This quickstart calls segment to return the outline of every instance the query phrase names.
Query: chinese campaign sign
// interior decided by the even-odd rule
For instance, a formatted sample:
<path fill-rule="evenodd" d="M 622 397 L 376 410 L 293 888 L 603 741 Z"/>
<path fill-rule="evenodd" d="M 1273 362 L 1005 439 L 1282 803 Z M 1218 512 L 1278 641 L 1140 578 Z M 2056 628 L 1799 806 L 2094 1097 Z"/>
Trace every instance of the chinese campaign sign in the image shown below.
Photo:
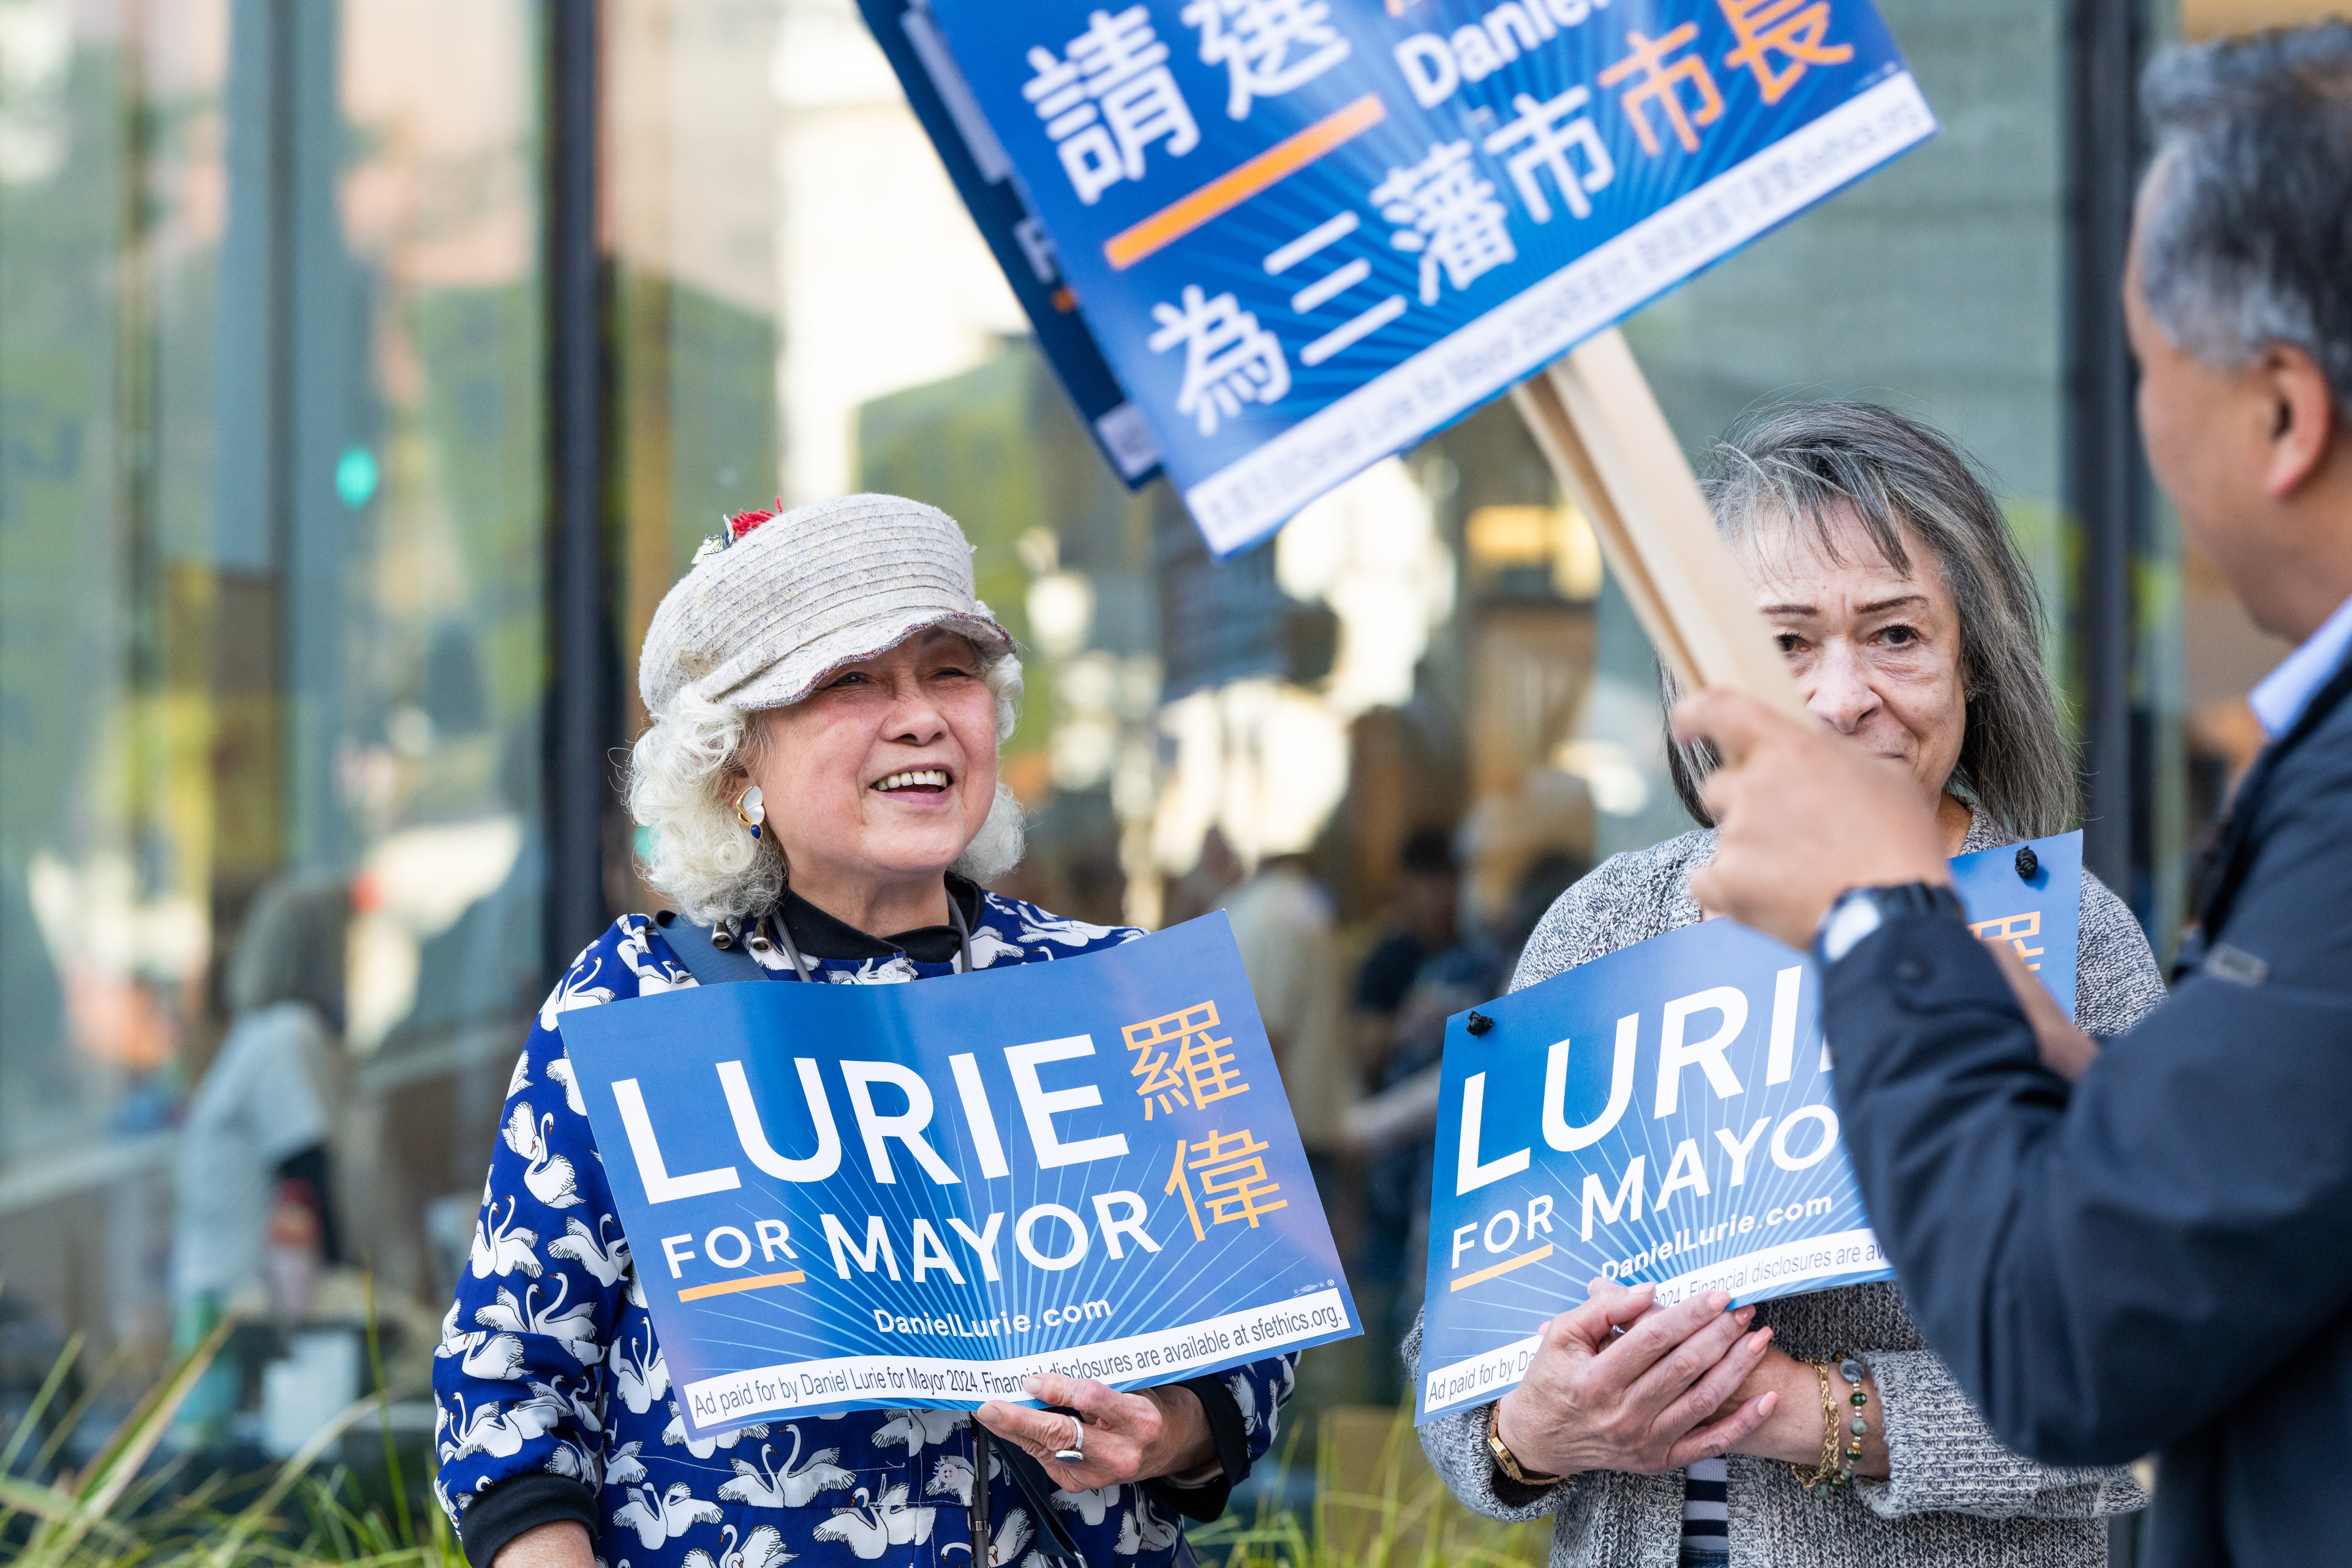
<path fill-rule="evenodd" d="M 971 1408 L 988 1399 L 1025 1400 L 1021 1379 L 1048 1370 L 1129 1388 L 1162 1384 L 1358 1333 L 1357 1317 L 1229 928 L 1221 913 L 1093 955 L 905 984 L 866 986 L 750 983 L 696 988 L 564 1014 L 562 1026 L 688 1426 L 698 1437 L 773 1415 L 871 1407 Z"/>
<path fill-rule="evenodd" d="M 1481 1007 L 1494 1027 L 1472 1037 L 1464 1014 L 1450 1020 L 1444 1044 L 1417 1420 L 1494 1400 L 1521 1379 L 1545 1320 L 1583 1300 L 1592 1278 L 1656 1284 L 1661 1302 L 1722 1289 L 1739 1303 L 1889 1278 L 1840 1144 L 1831 1056 L 1819 1029 L 1818 978 L 1808 957 L 1748 928 L 1717 919 L 1633 945 Z M 2015 845 L 1953 860 L 1957 887 L 1980 939 L 2012 942 L 2072 1016 L 2080 900 L 2081 835 L 2032 841 L 2038 865 L 2021 876 Z"/>
<path fill-rule="evenodd" d="M 1214 551 L 1246 548 L 1339 481 L 1464 415 L 1640 305 L 1934 132 L 1933 117 L 1869 0 L 925 0 L 974 103 L 1050 239 L 1079 310 Z"/>

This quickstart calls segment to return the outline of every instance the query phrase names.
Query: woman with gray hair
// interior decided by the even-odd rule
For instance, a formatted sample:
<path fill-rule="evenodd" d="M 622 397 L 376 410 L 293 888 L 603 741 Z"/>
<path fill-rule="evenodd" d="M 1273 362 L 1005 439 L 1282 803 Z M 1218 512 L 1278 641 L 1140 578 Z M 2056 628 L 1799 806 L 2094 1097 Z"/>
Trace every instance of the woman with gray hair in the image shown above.
<path fill-rule="evenodd" d="M 1587 1303 L 1549 1321 L 1527 1379 L 1498 1403 L 1423 1426 L 1423 1445 L 1457 1495 L 1477 1510 L 1506 1521 L 1555 1516 L 1553 1568 L 1601 1563 L 1958 1565 L 2105 1563 L 2104 1516 L 2136 1510 L 2146 1500 L 2126 1469 L 2053 1469 L 2000 1447 L 1919 1336 L 1895 1284 L 1875 1283 L 1785 1298 L 1729 1313 L 1719 1293 L 1655 1310 L 1648 1289 L 1593 1280 Z M 1935 803 L 1949 855 L 2060 831 L 2073 805 L 2070 752 L 2039 650 L 2040 599 L 1991 496 L 1962 453 L 1927 426 L 1869 404 L 1808 403 L 1776 409 L 1737 430 L 1717 448 L 1709 502 L 1814 714 L 1906 773 Z M 1706 917 L 1688 886 L 1714 852 L 1707 826 L 1647 850 L 1613 857 L 1559 898 L 1531 936 L 1513 980 L 1514 990 Z M 2147 942 L 2118 898 L 2084 875 L 2076 992 L 2081 1026 L 2095 1036 L 2124 1032 L 2163 997 Z M 1832 1426 L 1842 1448 L 1857 1397 L 1864 1434 L 1850 1488 L 1816 1483 Z M 1681 799 L 1700 822 L 1707 752 L 1676 748 L 1671 765 Z M 1404 1346 L 1417 1375 L 1419 1328 Z"/>
<path fill-rule="evenodd" d="M 1049 1373 L 1029 1380 L 1029 1394 L 1060 1412 L 989 1402 L 976 1412 L 866 1410 L 690 1440 L 557 1025 L 562 1011 L 719 980 L 887 984 L 1100 951 L 1142 934 L 1062 919 L 984 889 L 1021 854 L 1020 806 L 998 777 L 998 743 L 1013 731 L 1022 679 L 1011 639 L 975 596 L 970 547 L 952 519 L 910 500 L 871 495 L 732 518 L 657 608 L 640 658 L 640 688 L 652 721 L 633 752 L 629 804 L 650 835 L 645 869 L 678 911 L 624 916 L 578 959 L 544 1004 L 510 1084 L 472 1250 L 436 1355 L 440 1496 L 476 1568 L 630 1562 L 641 1568 L 833 1568 L 919 1548 L 926 1561 L 967 1549 L 972 1568 L 1050 1557 L 1163 1568 L 1183 1551 L 1181 1518 L 1212 1519 L 1274 1436 L 1276 1411 L 1292 1389 L 1294 1357 L 1133 1394 Z"/>

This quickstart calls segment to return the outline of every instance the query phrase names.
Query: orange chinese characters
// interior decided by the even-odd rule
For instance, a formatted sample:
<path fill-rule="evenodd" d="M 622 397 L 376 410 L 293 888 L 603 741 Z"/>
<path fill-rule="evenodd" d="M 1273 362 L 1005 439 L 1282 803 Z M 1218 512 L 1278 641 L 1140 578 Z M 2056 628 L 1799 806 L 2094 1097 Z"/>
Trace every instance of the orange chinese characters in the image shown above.
<path fill-rule="evenodd" d="M 1851 45 L 1824 43 L 1832 11 L 1830 0 L 1718 0 L 1718 5 L 1739 43 L 1723 60 L 1724 66 L 1752 71 L 1766 106 L 1777 103 L 1801 79 L 1809 65 L 1835 65 L 1849 61 L 1854 53 Z M 1784 56 L 1788 63 L 1776 70 L 1770 56 Z"/>
<path fill-rule="evenodd" d="M 1276 1198 L 1280 1184 L 1270 1178 L 1263 1156 L 1270 1146 L 1244 1130 L 1230 1134 L 1212 1131 L 1205 1140 L 1178 1142 L 1171 1174 L 1163 1192 L 1181 1194 L 1196 1240 L 1206 1239 L 1200 1209 L 1209 1209 L 1211 1225 L 1244 1221 L 1255 1229 L 1261 1216 L 1288 1206 L 1286 1199 Z M 1196 1203 L 1190 1174 L 1199 1177 L 1200 1197 Z"/>
<path fill-rule="evenodd" d="M 1246 1091 L 1250 1086 L 1240 1079 L 1230 1036 L 1220 1038 L 1210 1033 L 1220 1026 L 1216 1004 L 1212 1000 L 1124 1027 L 1126 1047 L 1139 1056 L 1130 1074 L 1139 1080 L 1136 1092 L 1146 1100 L 1145 1115 L 1150 1121 L 1157 1111 L 1171 1113 L 1179 1105 L 1201 1110 L 1217 1101 Z"/>
<path fill-rule="evenodd" d="M 2021 956 L 2028 960 L 2028 969 L 2038 971 L 2042 965 L 2037 962 L 2030 962 L 2042 956 L 2045 951 L 2042 946 L 2027 946 L 2028 939 L 2040 935 L 2040 910 L 2030 910 L 2017 915 L 1972 922 L 1969 927 L 1979 940 L 1990 942 L 2009 942 Z"/>
<path fill-rule="evenodd" d="M 1697 24 L 1688 21 L 1655 39 L 1629 30 L 1630 54 L 1603 71 L 1598 79 L 1601 87 L 1613 88 L 1638 76 L 1641 79 L 1618 99 L 1646 153 L 1656 156 L 1663 145 L 1648 117 L 1649 105 L 1658 104 L 1684 151 L 1696 153 L 1699 145 L 1696 127 L 1711 124 L 1723 114 L 1724 100 L 1702 57 L 1691 54 L 1671 61 L 1667 58 L 1688 47 L 1699 36 Z M 1679 89 L 1687 81 L 1696 99 L 1696 113 L 1687 109 Z"/>

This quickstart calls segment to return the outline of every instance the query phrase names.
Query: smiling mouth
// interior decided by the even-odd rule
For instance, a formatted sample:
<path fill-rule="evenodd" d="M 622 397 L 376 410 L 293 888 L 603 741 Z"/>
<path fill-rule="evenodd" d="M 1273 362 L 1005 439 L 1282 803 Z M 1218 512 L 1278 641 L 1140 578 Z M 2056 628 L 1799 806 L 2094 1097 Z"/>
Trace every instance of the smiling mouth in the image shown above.
<path fill-rule="evenodd" d="M 944 792 L 950 786 L 951 777 L 944 769 L 918 769 L 903 771 L 887 776 L 869 786 L 873 790 L 885 793 L 936 794 Z"/>

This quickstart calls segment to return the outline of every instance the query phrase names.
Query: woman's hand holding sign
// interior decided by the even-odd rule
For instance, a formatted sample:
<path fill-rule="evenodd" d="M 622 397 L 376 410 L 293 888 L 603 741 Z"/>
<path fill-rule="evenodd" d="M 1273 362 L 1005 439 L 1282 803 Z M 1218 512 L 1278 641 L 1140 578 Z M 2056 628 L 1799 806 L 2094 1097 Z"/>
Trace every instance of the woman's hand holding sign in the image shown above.
<path fill-rule="evenodd" d="M 1626 1288 L 1596 1278 L 1585 1304 L 1548 1321 L 1524 1380 L 1500 1401 L 1496 1433 L 1525 1468 L 1562 1477 L 1596 1469 L 1654 1475 L 1727 1453 L 1764 1424 L 1779 1403 L 1777 1394 L 1765 1392 L 1710 1422 L 1761 1363 L 1772 1335 L 1769 1328 L 1746 1332 L 1754 1308 L 1727 1312 L 1729 1296 L 1717 1291 L 1657 1310 L 1650 1285 Z"/>
<path fill-rule="evenodd" d="M 976 1415 L 989 1430 L 1016 1444 L 1038 1460 L 1057 1487 L 1071 1492 L 1168 1476 L 1186 1476 L 1213 1463 L 1215 1451 L 1198 1396 L 1181 1387 L 1155 1388 L 1127 1394 L 1098 1382 L 1042 1373 L 1026 1379 L 1026 1391 L 1044 1403 L 1076 1409 L 1077 1416 L 992 1401 L 981 1406 Z M 1074 1449 L 1084 1454 L 1081 1461 L 1066 1464 L 1055 1456 Z"/>

